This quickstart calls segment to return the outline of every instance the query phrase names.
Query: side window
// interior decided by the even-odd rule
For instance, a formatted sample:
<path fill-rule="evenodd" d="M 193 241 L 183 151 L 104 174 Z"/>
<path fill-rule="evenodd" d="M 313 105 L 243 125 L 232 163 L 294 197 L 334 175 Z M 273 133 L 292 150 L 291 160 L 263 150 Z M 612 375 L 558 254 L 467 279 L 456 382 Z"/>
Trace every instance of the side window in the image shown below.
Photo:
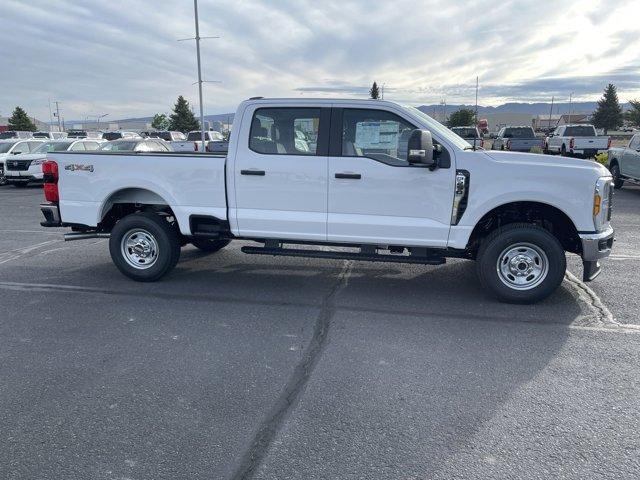
<path fill-rule="evenodd" d="M 89 151 L 93 151 L 98 149 L 99 148 L 99 144 L 96 142 L 85 142 L 84 145 L 85 149 Z"/>
<path fill-rule="evenodd" d="M 42 143 L 40 142 L 28 142 L 29 150 L 30 151 L 32 151 L 39 147 Z"/>
<path fill-rule="evenodd" d="M 320 120 L 320 108 L 264 108 L 255 110 L 252 120 L 249 143 L 249 148 L 257 153 L 268 154 L 301 155 L 316 155 Z"/>
<path fill-rule="evenodd" d="M 152 147 L 151 149 L 147 142 L 139 142 L 134 149 L 134 151 L 139 152 L 147 152 L 152 151 Z"/>
<path fill-rule="evenodd" d="M 369 109 L 343 109 L 342 141 L 342 156 L 366 156 L 381 160 L 392 159 L 406 161 L 407 156 L 408 140 L 411 133 L 416 127 L 400 117 L 388 111 Z"/>
<path fill-rule="evenodd" d="M 71 148 L 68 150 L 73 151 L 85 151 L 85 147 L 83 142 L 78 142 L 74 144 L 73 144 Z"/>
<path fill-rule="evenodd" d="M 30 151 L 29 146 L 27 142 L 18 142 L 12 151 L 13 154 L 18 154 L 27 153 Z"/>
<path fill-rule="evenodd" d="M 635 150 L 638 150 L 636 149 L 640 148 L 640 135 L 637 135 L 637 134 L 633 136 L 629 142 L 628 148 Z"/>

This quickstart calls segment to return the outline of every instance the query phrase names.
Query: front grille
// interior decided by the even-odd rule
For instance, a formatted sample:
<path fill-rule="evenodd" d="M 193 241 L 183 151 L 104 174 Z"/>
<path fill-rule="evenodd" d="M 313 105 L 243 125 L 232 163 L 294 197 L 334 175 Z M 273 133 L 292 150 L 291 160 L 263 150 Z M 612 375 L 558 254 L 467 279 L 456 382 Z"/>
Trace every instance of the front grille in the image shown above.
<path fill-rule="evenodd" d="M 6 169 L 12 171 L 24 171 L 28 170 L 31 163 L 31 160 L 7 160 L 6 163 Z"/>

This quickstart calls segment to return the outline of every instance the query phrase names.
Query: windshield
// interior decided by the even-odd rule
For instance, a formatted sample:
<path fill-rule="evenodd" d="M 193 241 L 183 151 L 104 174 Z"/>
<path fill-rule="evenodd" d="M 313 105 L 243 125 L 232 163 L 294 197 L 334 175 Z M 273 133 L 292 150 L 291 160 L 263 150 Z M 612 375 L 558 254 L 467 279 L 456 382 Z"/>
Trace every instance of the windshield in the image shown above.
<path fill-rule="evenodd" d="M 32 153 L 41 153 L 56 152 L 65 151 L 71 146 L 72 142 L 45 142 L 37 147 Z"/>
<path fill-rule="evenodd" d="M 120 141 L 118 142 L 112 142 L 105 145 L 100 148 L 100 150 L 107 151 L 133 151 L 138 143 L 134 141 Z"/>
<path fill-rule="evenodd" d="M 11 142 L 7 142 L 3 143 L 0 143 L 0 153 L 7 153 L 15 143 Z"/>
<path fill-rule="evenodd" d="M 452 130 L 453 131 L 458 135 L 463 138 L 480 138 L 478 134 L 477 129 L 473 127 L 453 127 Z"/>
<path fill-rule="evenodd" d="M 448 142 L 461 149 L 470 148 L 468 143 L 449 129 L 415 107 L 407 106 L 403 106 L 404 109 L 421 119 L 428 127 L 431 132 L 435 133 L 448 141 Z"/>
<path fill-rule="evenodd" d="M 532 128 L 528 127 L 518 127 L 516 128 L 506 128 L 504 134 L 504 138 L 531 138 L 535 137 L 535 135 Z"/>
<path fill-rule="evenodd" d="M 565 128 L 565 136 L 588 137 L 592 137 L 597 136 L 594 127 L 590 126 L 573 126 Z"/>

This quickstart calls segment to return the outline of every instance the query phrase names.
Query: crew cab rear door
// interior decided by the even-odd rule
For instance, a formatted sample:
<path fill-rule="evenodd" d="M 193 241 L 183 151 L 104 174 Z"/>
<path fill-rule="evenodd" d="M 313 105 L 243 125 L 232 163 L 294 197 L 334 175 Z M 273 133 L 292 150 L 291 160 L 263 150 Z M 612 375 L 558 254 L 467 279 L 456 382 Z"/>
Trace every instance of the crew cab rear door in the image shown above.
<path fill-rule="evenodd" d="M 238 234 L 246 237 L 295 239 L 325 241 L 327 236 L 327 188 L 328 136 L 330 108 L 320 108 L 316 106 L 280 106 L 253 104 L 244 112 L 236 150 L 230 153 L 235 159 L 232 165 L 235 197 L 230 206 L 235 212 Z"/>
<path fill-rule="evenodd" d="M 409 134 L 417 127 L 400 113 L 371 107 L 365 108 L 334 108 L 331 121 L 331 136 L 329 158 L 328 241 L 389 245 L 446 247 L 450 228 L 454 188 L 455 167 L 453 155 L 445 149 L 443 153 L 449 159 L 449 167 L 431 170 L 422 166 L 411 165 L 406 161 Z"/>

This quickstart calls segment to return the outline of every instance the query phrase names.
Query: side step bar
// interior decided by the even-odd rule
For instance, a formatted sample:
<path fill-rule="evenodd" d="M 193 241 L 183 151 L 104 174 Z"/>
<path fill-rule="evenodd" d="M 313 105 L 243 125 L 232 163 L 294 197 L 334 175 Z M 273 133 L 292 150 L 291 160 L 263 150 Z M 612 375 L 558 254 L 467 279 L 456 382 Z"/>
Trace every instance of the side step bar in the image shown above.
<path fill-rule="evenodd" d="M 64 234 L 64 240 L 66 241 L 81 240 L 99 238 L 110 238 L 110 233 L 96 232 L 72 232 Z"/>
<path fill-rule="evenodd" d="M 367 249 L 367 252 L 353 252 L 331 251 L 299 249 L 293 248 L 271 247 L 260 247 L 244 246 L 240 249 L 243 253 L 250 254 L 299 257 L 352 260 L 379 262 L 402 263 L 434 265 L 440 265 L 446 263 L 446 259 L 442 256 L 416 255 L 399 255 L 381 254 L 375 253 L 375 249 Z"/>

